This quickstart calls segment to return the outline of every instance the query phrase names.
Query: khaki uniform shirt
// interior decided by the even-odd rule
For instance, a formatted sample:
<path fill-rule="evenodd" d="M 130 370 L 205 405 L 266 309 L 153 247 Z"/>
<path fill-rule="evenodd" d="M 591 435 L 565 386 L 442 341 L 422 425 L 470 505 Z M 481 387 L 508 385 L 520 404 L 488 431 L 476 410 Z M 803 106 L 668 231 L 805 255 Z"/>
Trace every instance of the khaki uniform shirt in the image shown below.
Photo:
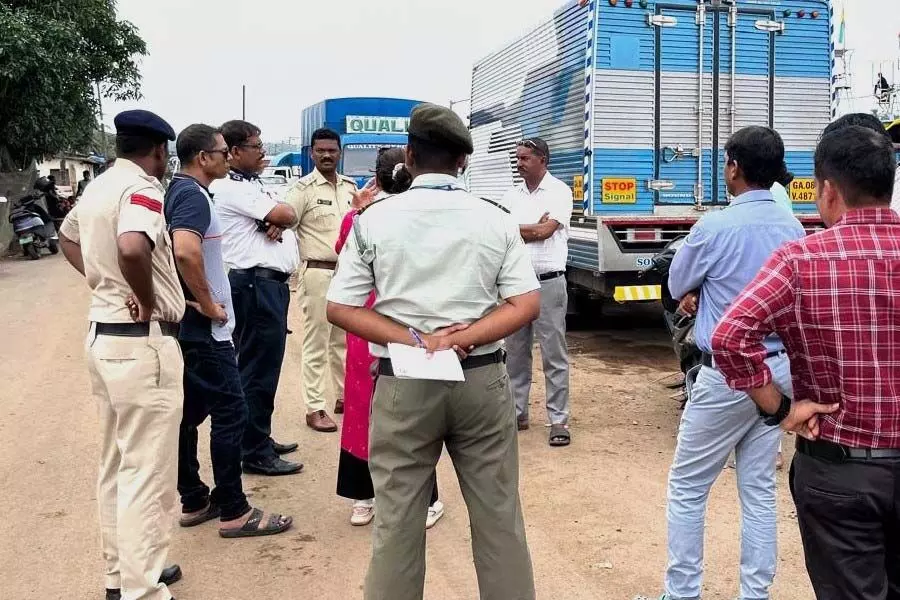
<path fill-rule="evenodd" d="M 315 168 L 312 173 L 304 177 L 287 192 L 285 199 L 295 210 L 298 218 L 297 233 L 299 240 L 300 256 L 303 261 L 315 260 L 334 262 L 338 259 L 334 249 L 339 233 L 340 225 L 345 214 L 350 210 L 352 198 L 351 192 L 358 188 L 351 178 L 338 174 L 338 186 L 333 185 Z"/>
<path fill-rule="evenodd" d="M 157 321 L 180 322 L 185 308 L 185 300 L 178 278 L 163 212 L 164 191 L 159 181 L 131 161 L 119 158 L 110 169 L 96 178 L 85 190 L 79 202 L 67 216 L 60 231 L 67 238 L 80 245 L 88 284 L 91 290 L 89 321 L 108 323 L 127 323 L 133 322 L 125 302 L 132 292 L 118 265 L 118 236 L 130 232 L 144 233 L 152 243 L 152 274 L 155 302 L 151 319 Z"/>
<path fill-rule="evenodd" d="M 399 323 L 427 334 L 456 323 L 470 324 L 496 309 L 500 300 L 540 289 L 528 251 L 520 235 L 518 224 L 506 211 L 466 192 L 456 178 L 448 175 L 430 174 L 417 177 L 409 191 L 388 198 L 371 206 L 361 214 L 342 251 L 338 268 L 327 295 L 329 301 L 350 306 L 363 306 L 372 290 L 376 290 L 375 311 Z M 492 353 L 500 347 L 500 342 L 476 348 L 473 355 Z M 370 344 L 372 355 L 388 358 L 386 347 Z"/>

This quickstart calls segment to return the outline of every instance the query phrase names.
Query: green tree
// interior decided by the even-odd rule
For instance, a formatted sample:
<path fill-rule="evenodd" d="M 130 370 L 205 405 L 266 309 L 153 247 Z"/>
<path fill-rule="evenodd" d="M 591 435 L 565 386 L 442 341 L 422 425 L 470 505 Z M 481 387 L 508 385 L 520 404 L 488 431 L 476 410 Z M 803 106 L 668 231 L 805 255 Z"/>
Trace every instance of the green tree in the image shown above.
<path fill-rule="evenodd" d="M 140 98 L 140 75 L 136 59 L 148 52 L 133 23 L 116 19 L 115 0 L 0 0 L 0 171 L 25 168 L 32 161 L 62 151 L 89 148 L 97 125 L 98 94 L 119 100 Z"/>

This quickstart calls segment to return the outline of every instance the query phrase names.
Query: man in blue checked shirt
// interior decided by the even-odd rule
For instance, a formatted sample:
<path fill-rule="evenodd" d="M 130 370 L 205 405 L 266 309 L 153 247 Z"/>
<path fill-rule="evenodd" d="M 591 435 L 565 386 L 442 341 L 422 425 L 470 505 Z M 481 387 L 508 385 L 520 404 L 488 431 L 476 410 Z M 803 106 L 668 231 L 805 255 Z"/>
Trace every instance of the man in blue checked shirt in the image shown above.
<path fill-rule="evenodd" d="M 696 600 L 701 594 L 705 512 L 709 491 L 733 450 L 736 457 L 737 479 L 742 510 L 742 533 L 740 599 L 767 599 L 775 575 L 776 553 L 775 463 L 780 439 L 780 427 L 767 425 L 747 394 L 731 390 L 711 357 L 711 336 L 716 325 L 728 307 L 760 269 L 770 254 L 785 242 L 803 237 L 804 229 L 792 214 L 777 205 L 770 190 L 786 173 L 783 142 L 777 131 L 764 127 L 747 127 L 736 132 L 725 146 L 724 176 L 732 200 L 728 208 L 705 215 L 694 227 L 673 260 L 668 280 L 672 297 L 682 299 L 682 308 L 697 313 L 695 332 L 697 343 L 704 354 L 701 368 L 682 417 L 668 487 L 668 564 L 665 577 L 665 600 Z M 769 353 L 767 360 L 777 386 L 785 395 L 792 396 L 789 362 L 780 339 L 771 336 L 766 343 Z"/>

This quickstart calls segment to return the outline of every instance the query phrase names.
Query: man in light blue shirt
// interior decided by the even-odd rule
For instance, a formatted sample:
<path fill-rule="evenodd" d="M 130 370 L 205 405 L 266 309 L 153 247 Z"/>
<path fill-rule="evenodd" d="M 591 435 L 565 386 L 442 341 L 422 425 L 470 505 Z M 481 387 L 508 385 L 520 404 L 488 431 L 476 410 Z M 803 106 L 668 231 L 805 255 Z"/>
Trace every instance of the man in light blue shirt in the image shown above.
<path fill-rule="evenodd" d="M 749 127 L 736 132 L 725 146 L 725 180 L 733 200 L 728 208 L 708 214 L 695 225 L 674 258 L 668 278 L 672 297 L 682 299 L 682 306 L 693 306 L 699 293 L 695 334 L 698 346 L 704 353 L 703 362 L 682 417 L 668 488 L 668 565 L 665 578 L 665 600 L 694 600 L 700 598 L 703 555 L 704 521 L 709 490 L 734 450 L 742 512 L 742 533 L 740 599 L 767 599 L 775 573 L 776 555 L 775 461 L 780 439 L 780 428 L 766 425 L 748 395 L 731 390 L 710 357 L 712 332 L 730 304 L 758 272 L 771 253 L 785 242 L 801 238 L 805 230 L 793 215 L 776 204 L 770 189 L 786 172 L 783 143 L 778 133 L 766 127 Z M 768 363 L 776 383 L 785 395 L 792 396 L 789 363 L 781 341 L 774 336 L 767 339 Z"/>

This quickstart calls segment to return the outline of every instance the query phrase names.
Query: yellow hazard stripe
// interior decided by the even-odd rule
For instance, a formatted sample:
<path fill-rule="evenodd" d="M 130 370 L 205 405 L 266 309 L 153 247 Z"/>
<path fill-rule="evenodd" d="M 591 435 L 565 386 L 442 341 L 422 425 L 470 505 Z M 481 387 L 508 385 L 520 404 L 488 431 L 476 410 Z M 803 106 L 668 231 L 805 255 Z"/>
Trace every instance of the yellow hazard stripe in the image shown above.
<path fill-rule="evenodd" d="M 640 286 L 616 286 L 614 293 L 614 298 L 617 302 L 640 301 L 657 300 L 661 299 L 661 285 L 642 285 Z"/>

